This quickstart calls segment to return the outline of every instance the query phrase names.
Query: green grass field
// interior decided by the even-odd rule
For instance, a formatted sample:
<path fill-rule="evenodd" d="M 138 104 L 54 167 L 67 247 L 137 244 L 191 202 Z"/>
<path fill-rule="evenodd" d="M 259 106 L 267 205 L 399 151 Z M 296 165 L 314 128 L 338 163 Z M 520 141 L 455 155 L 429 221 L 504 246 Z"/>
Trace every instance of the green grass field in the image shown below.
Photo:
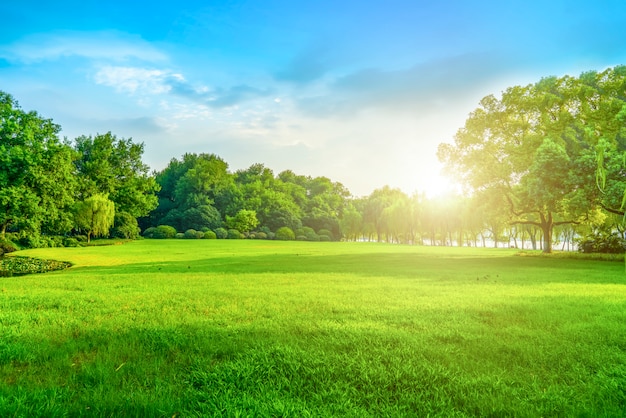
<path fill-rule="evenodd" d="M 509 250 L 397 246 L 359 243 L 321 243 L 233 240 L 145 240 L 113 246 L 22 251 L 18 254 L 73 262 L 72 269 L 44 274 L 0 279 L 0 416 L 291 416 L 295 417 L 480 416 L 626 416 L 626 275 L 622 263 L 555 258 L 521 257 Z"/>

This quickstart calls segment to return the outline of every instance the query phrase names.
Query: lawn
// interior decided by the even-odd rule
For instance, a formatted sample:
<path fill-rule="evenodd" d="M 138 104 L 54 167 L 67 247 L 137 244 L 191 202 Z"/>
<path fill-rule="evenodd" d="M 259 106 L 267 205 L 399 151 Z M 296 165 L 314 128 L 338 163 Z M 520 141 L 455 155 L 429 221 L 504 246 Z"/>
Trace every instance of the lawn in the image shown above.
<path fill-rule="evenodd" d="M 515 250 L 395 246 L 363 243 L 317 243 L 239 240 L 145 240 L 112 246 L 21 251 L 16 254 L 73 262 L 73 268 L 50 273 L 0 279 L 0 416 L 291 416 L 295 417 L 468 416 L 623 416 L 626 409 L 626 275 L 620 262 L 516 256 Z"/>

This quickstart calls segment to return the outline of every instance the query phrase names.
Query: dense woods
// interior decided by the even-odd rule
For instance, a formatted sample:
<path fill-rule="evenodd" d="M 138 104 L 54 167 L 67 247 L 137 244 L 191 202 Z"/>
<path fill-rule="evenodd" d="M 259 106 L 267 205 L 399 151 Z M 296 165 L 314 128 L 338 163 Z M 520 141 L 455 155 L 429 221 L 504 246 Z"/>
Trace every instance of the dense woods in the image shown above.
<path fill-rule="evenodd" d="M 0 92 L 0 231 L 5 249 L 15 245 L 26 247 L 75 245 L 94 236 L 129 238 L 145 237 L 291 239 L 314 241 L 325 240 L 365 240 L 412 244 L 482 246 L 513 246 L 551 251 L 556 243 L 563 249 L 573 249 L 575 240 L 584 251 L 622 251 L 625 178 L 624 152 L 626 148 L 626 67 L 614 67 L 601 72 L 587 72 L 578 77 L 549 77 L 531 85 L 510 87 L 499 97 L 485 96 L 450 143 L 440 145 L 438 156 L 448 171 L 464 188 L 464 194 L 430 198 L 421 193 L 411 194 L 385 186 L 364 197 L 354 197 L 345 186 L 325 177 L 311 177 L 288 170 L 277 173 L 260 163 L 231 172 L 227 162 L 215 154 L 187 154 L 172 159 L 165 169 L 151 173 L 142 160 L 144 145 L 108 133 L 62 140 L 58 137 L 61 127 L 33 111 L 25 112 L 9 94 Z"/>

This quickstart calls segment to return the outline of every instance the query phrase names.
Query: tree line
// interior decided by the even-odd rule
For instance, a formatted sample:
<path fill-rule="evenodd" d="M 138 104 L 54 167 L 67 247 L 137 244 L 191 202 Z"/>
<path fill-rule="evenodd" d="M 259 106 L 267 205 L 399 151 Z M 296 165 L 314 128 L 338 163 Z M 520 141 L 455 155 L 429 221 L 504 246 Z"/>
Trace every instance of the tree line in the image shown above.
<path fill-rule="evenodd" d="M 614 67 L 601 72 L 586 72 L 579 76 L 547 77 L 531 85 L 510 87 L 498 97 L 491 95 L 483 98 L 454 137 L 454 143 L 440 145 L 438 155 L 448 172 L 466 188 L 464 193 L 431 199 L 420 193 L 410 195 L 386 186 L 365 197 L 353 197 L 346 187 L 327 178 L 299 175 L 288 169 L 277 174 L 260 163 L 246 169 L 230 171 L 227 162 L 213 154 L 187 154 L 171 160 L 165 169 L 153 173 L 142 161 L 144 146 L 110 133 L 60 140 L 60 126 L 32 111 L 26 113 L 10 95 L 0 91 L 0 232 L 4 240 L 8 234 L 25 246 L 61 245 L 74 242 L 73 237 L 111 236 L 127 238 L 146 237 L 225 238 L 267 238 L 313 240 L 363 240 L 432 245 L 510 245 L 537 248 L 549 253 L 556 241 L 570 248 L 575 237 L 584 237 L 581 247 L 592 250 L 606 250 L 608 246 L 621 248 L 625 199 L 626 103 L 626 67 Z"/>

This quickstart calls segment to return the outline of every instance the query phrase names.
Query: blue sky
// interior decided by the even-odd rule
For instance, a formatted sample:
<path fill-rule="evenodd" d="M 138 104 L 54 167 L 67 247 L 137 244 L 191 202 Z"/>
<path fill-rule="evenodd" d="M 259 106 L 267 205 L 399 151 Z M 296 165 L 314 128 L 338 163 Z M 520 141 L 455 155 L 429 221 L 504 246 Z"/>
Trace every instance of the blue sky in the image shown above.
<path fill-rule="evenodd" d="M 620 1 L 404 1 L 183 1 L 76 1 L 52 2 L 23 0 L 0 5 L 0 89 L 13 95 L 25 110 L 34 110 L 61 125 L 67 138 L 109 132 L 145 144 L 144 160 L 155 170 L 163 169 L 171 159 L 187 152 L 211 152 L 223 157 L 234 171 L 261 162 L 277 173 L 288 168 L 301 175 L 324 175 L 343 184 L 359 197 L 387 184 L 408 192 L 440 188 L 440 167 L 435 154 L 438 143 L 449 142 L 484 95 L 498 94 L 508 86 L 529 84 L 545 76 L 581 73 L 626 63 L 626 2 Z"/>

